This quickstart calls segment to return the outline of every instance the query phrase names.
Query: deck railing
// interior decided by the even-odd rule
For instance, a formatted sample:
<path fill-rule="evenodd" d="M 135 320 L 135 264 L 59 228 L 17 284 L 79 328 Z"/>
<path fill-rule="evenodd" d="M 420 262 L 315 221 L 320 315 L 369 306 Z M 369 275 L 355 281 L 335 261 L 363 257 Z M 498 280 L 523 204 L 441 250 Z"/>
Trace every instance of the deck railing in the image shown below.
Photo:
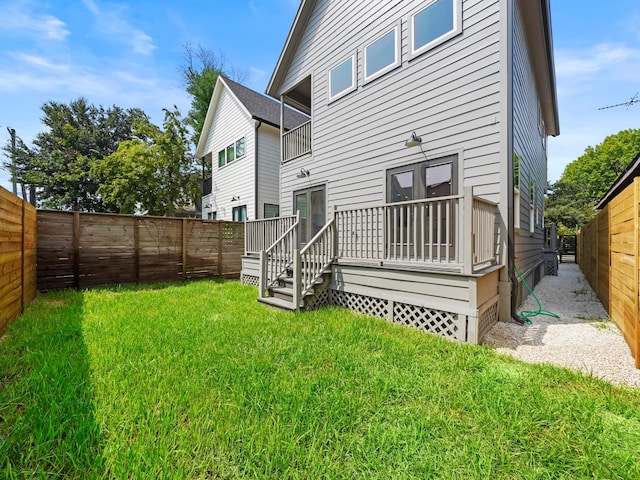
<path fill-rule="evenodd" d="M 298 250 L 298 226 L 300 222 L 299 216 L 297 215 L 294 222 L 268 249 L 260 251 L 260 268 L 259 291 L 259 296 L 264 297 L 268 288 L 273 285 L 277 284 L 280 276 L 284 275 L 287 270 L 293 266 L 295 254 Z"/>
<path fill-rule="evenodd" d="M 291 160 L 307 154 L 311 152 L 311 121 L 309 120 L 301 125 L 283 134 L 282 139 L 283 161 Z"/>
<path fill-rule="evenodd" d="M 459 195 L 386 204 L 379 206 L 335 212 L 337 243 L 337 259 L 349 261 L 371 261 L 390 264 L 414 264 L 440 266 L 470 273 L 475 269 L 496 262 L 496 205 L 483 199 L 473 197 L 472 188 L 466 188 L 463 196 Z"/>
<path fill-rule="evenodd" d="M 296 221 L 296 215 L 281 217 L 248 221 L 245 226 L 245 254 L 256 254 L 263 250 L 267 249 L 277 241 Z"/>
<path fill-rule="evenodd" d="M 496 262 L 496 250 L 497 246 L 496 239 L 496 224 L 497 204 L 478 197 L 473 197 L 472 218 L 472 224 L 471 229 L 473 237 L 473 248 L 472 269 L 474 269 L 492 264 Z"/>

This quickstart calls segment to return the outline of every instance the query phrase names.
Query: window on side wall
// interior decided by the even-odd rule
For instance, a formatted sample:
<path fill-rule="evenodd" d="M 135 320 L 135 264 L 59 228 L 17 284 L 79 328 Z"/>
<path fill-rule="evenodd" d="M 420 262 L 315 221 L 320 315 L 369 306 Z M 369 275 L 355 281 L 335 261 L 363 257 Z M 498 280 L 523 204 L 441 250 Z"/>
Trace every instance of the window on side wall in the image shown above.
<path fill-rule="evenodd" d="M 382 75 L 400 65 L 401 58 L 400 53 L 400 45 L 399 36 L 400 28 L 397 26 L 364 47 L 364 71 L 365 69 L 364 81 L 368 82 Z"/>
<path fill-rule="evenodd" d="M 264 218 L 275 218 L 279 217 L 279 205 L 273 204 L 269 204 L 265 203 L 264 206 Z"/>
<path fill-rule="evenodd" d="M 239 158 L 245 155 L 245 139 L 243 136 L 242 138 L 236 141 L 235 144 L 235 154 L 236 158 Z"/>
<path fill-rule="evenodd" d="M 233 207 L 232 212 L 232 220 L 234 221 L 238 221 L 242 222 L 246 221 L 247 217 L 247 209 L 246 205 L 242 205 L 244 206 Z"/>
<path fill-rule="evenodd" d="M 235 143 L 230 145 L 226 148 L 226 157 L 227 163 L 228 163 L 232 162 L 235 158 Z"/>
<path fill-rule="evenodd" d="M 220 167 L 224 166 L 226 162 L 225 151 L 226 150 L 220 150 L 218 154 L 218 167 Z"/>
<path fill-rule="evenodd" d="M 536 200 L 535 183 L 532 179 L 529 186 L 530 188 L 530 208 L 529 229 L 530 233 L 535 233 L 536 207 Z"/>
<path fill-rule="evenodd" d="M 462 9 L 461 0 L 432 0 L 422 9 L 410 17 L 410 42 L 411 56 L 417 56 L 433 48 L 461 32 L 462 30 Z"/>
<path fill-rule="evenodd" d="M 355 60 L 355 55 L 351 56 L 330 70 L 329 75 L 329 101 L 332 101 L 356 89 Z"/>
<path fill-rule="evenodd" d="M 212 220 L 216 220 L 217 218 L 217 213 L 216 211 L 212 211 L 207 213 L 207 219 Z"/>

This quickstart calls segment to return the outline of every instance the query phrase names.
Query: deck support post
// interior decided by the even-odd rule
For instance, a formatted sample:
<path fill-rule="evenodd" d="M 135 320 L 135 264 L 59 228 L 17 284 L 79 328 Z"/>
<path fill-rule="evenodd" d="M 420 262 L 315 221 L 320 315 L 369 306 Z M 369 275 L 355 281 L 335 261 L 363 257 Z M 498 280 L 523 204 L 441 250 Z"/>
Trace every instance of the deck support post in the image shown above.
<path fill-rule="evenodd" d="M 293 254 L 293 300 L 296 313 L 300 310 L 301 292 L 302 287 L 301 274 L 301 261 L 300 248 L 295 248 Z"/>
<path fill-rule="evenodd" d="M 267 287 L 266 282 L 267 284 L 267 256 L 265 250 L 260 250 L 259 255 L 259 280 L 258 284 L 259 292 L 259 298 L 264 298 Z"/>
<path fill-rule="evenodd" d="M 467 275 L 471 274 L 473 271 L 473 250 L 474 246 L 473 227 L 473 187 L 465 187 L 463 191 L 464 192 L 463 201 L 463 233 L 462 237 L 463 241 L 463 273 Z"/>

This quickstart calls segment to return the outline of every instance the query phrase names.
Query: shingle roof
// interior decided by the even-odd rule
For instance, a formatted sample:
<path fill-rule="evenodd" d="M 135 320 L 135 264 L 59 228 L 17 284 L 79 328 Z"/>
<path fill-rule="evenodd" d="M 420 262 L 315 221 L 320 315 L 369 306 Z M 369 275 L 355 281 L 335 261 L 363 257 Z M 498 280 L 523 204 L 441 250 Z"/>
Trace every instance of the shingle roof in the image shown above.
<path fill-rule="evenodd" d="M 224 82 L 254 118 L 277 127 L 280 127 L 280 103 L 273 99 L 248 88 L 225 77 Z M 285 117 L 285 129 L 289 130 L 298 126 L 308 121 L 309 117 L 286 106 Z"/>

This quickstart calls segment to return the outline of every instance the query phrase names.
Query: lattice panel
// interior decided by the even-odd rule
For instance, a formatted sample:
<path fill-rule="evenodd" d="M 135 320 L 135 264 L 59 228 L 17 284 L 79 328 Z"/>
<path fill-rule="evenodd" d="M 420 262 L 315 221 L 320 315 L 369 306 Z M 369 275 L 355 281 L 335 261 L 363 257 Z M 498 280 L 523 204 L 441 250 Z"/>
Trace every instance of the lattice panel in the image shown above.
<path fill-rule="evenodd" d="M 258 286 L 259 284 L 259 277 L 251 275 L 247 275 L 243 274 L 241 277 L 241 283 L 247 285 Z"/>
<path fill-rule="evenodd" d="M 338 306 L 363 314 L 380 318 L 388 318 L 388 301 L 372 297 L 335 290 L 331 292 L 331 303 Z"/>
<path fill-rule="evenodd" d="M 478 318 L 478 342 L 481 342 L 486 333 L 497 323 L 498 319 L 498 302 L 496 299 L 496 302 L 485 310 Z"/>
<path fill-rule="evenodd" d="M 304 307 L 308 310 L 313 310 L 325 306 L 329 304 L 329 290 L 328 286 L 320 286 L 316 288 L 315 293 L 305 299 L 306 307 Z"/>
<path fill-rule="evenodd" d="M 417 328 L 430 333 L 434 333 L 443 336 L 447 338 L 458 339 L 459 335 L 457 323 L 458 318 L 457 314 L 447 312 L 433 309 L 429 309 L 419 306 L 395 302 L 394 305 L 393 320 L 394 322 Z"/>

